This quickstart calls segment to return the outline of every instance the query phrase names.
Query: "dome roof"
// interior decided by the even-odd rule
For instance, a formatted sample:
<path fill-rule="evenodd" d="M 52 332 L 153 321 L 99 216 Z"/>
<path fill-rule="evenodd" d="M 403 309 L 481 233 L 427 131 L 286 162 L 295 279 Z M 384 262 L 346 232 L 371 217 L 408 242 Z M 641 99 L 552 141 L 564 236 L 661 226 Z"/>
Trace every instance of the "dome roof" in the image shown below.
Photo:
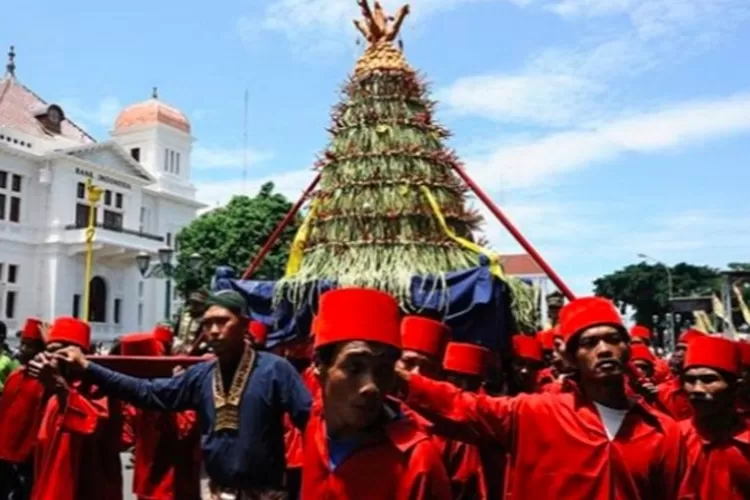
<path fill-rule="evenodd" d="M 122 110 L 115 121 L 115 132 L 121 131 L 131 127 L 138 126 L 162 124 L 175 128 L 189 134 L 190 132 L 190 124 L 187 118 L 181 111 L 162 102 L 155 96 L 149 100 L 131 105 Z"/>

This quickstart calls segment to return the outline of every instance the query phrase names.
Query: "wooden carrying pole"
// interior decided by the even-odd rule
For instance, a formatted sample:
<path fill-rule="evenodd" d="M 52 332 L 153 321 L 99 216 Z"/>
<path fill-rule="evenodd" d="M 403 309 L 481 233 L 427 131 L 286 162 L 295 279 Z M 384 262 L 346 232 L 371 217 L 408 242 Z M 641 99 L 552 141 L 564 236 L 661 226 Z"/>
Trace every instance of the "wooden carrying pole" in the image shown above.
<path fill-rule="evenodd" d="M 458 165 L 454 165 L 454 170 L 501 223 L 511 234 L 514 238 L 532 258 L 543 270 L 561 292 L 565 295 L 568 300 L 575 300 L 575 295 L 572 291 L 563 281 L 560 277 L 549 265 L 531 244 L 491 199 L 473 180 L 462 166 Z"/>
<path fill-rule="evenodd" d="M 246 280 L 251 277 L 260 265 L 265 257 L 277 241 L 285 227 L 291 222 L 311 193 L 320 181 L 320 173 L 318 173 L 310 184 L 300 197 L 296 204 L 292 207 L 283 219 L 279 223 L 258 253 L 252 260 L 247 268 L 244 272 L 241 279 Z"/>

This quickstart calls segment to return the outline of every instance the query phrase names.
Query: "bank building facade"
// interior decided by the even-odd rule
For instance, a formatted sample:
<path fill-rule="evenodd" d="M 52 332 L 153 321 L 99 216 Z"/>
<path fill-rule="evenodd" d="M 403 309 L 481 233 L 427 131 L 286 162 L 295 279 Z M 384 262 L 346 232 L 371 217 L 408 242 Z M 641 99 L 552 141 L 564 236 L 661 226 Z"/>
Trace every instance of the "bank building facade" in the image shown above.
<path fill-rule="evenodd" d="M 205 206 L 197 201 L 191 178 L 190 152 L 193 140 L 189 120 L 181 111 L 161 101 L 154 89 L 151 99 L 125 107 L 118 115 L 108 139 L 99 142 L 68 118 L 61 106 L 43 99 L 18 80 L 14 52 L 11 48 L 4 75 L 0 80 L 0 318 L 12 333 L 19 329 L 27 317 L 34 316 L 47 321 L 63 315 L 81 316 L 86 309 L 85 296 L 86 231 L 90 212 L 87 183 L 102 189 L 94 214 L 96 227 L 88 309 L 94 341 L 110 341 L 122 333 L 149 329 L 170 309 L 175 312 L 180 298 L 172 292 L 167 299 L 167 281 L 162 275 L 144 277 L 136 262 L 148 255 L 152 264 L 175 250 L 175 235 Z"/>

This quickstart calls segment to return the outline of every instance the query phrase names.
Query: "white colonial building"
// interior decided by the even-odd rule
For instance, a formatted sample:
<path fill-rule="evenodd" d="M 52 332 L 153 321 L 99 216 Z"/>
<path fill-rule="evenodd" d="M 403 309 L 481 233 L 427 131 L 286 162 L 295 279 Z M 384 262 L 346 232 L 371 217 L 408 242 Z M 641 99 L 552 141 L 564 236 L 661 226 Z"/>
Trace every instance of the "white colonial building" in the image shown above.
<path fill-rule="evenodd" d="M 12 332 L 20 328 L 27 317 L 34 316 L 48 321 L 63 315 L 81 316 L 83 309 L 85 270 L 85 229 L 90 208 L 85 198 L 85 183 L 89 179 L 104 191 L 96 212 L 96 230 L 89 316 L 96 340 L 109 340 L 122 333 L 148 329 L 164 315 L 166 281 L 162 279 L 143 279 L 136 265 L 136 255 L 147 251 L 156 263 L 159 249 L 174 246 L 176 233 L 193 219 L 203 205 L 195 200 L 195 188 L 190 180 L 190 157 L 192 141 L 189 121 L 182 112 L 159 101 L 155 91 L 151 99 L 128 107 L 119 114 L 108 140 L 99 142 L 65 116 L 65 110 L 44 100 L 19 82 L 15 75 L 14 55 L 11 48 L 6 74 L 0 81 L 0 318 Z"/>

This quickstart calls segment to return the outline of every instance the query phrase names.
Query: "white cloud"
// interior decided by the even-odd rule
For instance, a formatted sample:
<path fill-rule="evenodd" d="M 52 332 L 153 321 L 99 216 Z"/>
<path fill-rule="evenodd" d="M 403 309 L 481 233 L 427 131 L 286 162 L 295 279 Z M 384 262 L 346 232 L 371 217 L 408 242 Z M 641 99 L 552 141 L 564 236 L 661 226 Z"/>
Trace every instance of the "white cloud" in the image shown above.
<path fill-rule="evenodd" d="M 259 190 L 261 186 L 267 182 L 273 182 L 275 186 L 275 191 L 279 192 L 291 200 L 295 202 L 315 177 L 315 172 L 311 169 L 304 169 L 272 174 L 268 176 L 250 178 L 243 184 L 241 178 L 234 177 L 230 179 L 219 181 L 196 182 L 198 200 L 212 207 L 224 205 L 235 195 L 243 194 L 254 196 Z"/>
<path fill-rule="evenodd" d="M 116 97 L 108 96 L 101 99 L 92 107 L 84 105 L 77 99 L 63 99 L 60 104 L 66 115 L 66 116 L 85 127 L 104 127 L 106 131 L 113 127 L 118 114 L 123 108 L 122 104 Z"/>
<path fill-rule="evenodd" d="M 194 169 L 242 169 L 245 165 L 250 166 L 267 161 L 273 158 L 273 153 L 248 148 L 246 152 L 241 148 L 226 148 L 196 147 L 192 153 L 191 162 Z"/>
<path fill-rule="evenodd" d="M 469 158 L 466 162 L 473 176 L 488 189 L 513 188 L 525 188 L 552 182 L 564 173 L 631 153 L 647 153 L 689 146 L 720 137 L 750 131 L 750 94 L 739 94 L 712 100 L 683 102 L 657 111 L 644 113 L 603 123 L 586 130 L 574 130 L 550 134 L 531 141 L 500 147 L 485 157 Z"/>

